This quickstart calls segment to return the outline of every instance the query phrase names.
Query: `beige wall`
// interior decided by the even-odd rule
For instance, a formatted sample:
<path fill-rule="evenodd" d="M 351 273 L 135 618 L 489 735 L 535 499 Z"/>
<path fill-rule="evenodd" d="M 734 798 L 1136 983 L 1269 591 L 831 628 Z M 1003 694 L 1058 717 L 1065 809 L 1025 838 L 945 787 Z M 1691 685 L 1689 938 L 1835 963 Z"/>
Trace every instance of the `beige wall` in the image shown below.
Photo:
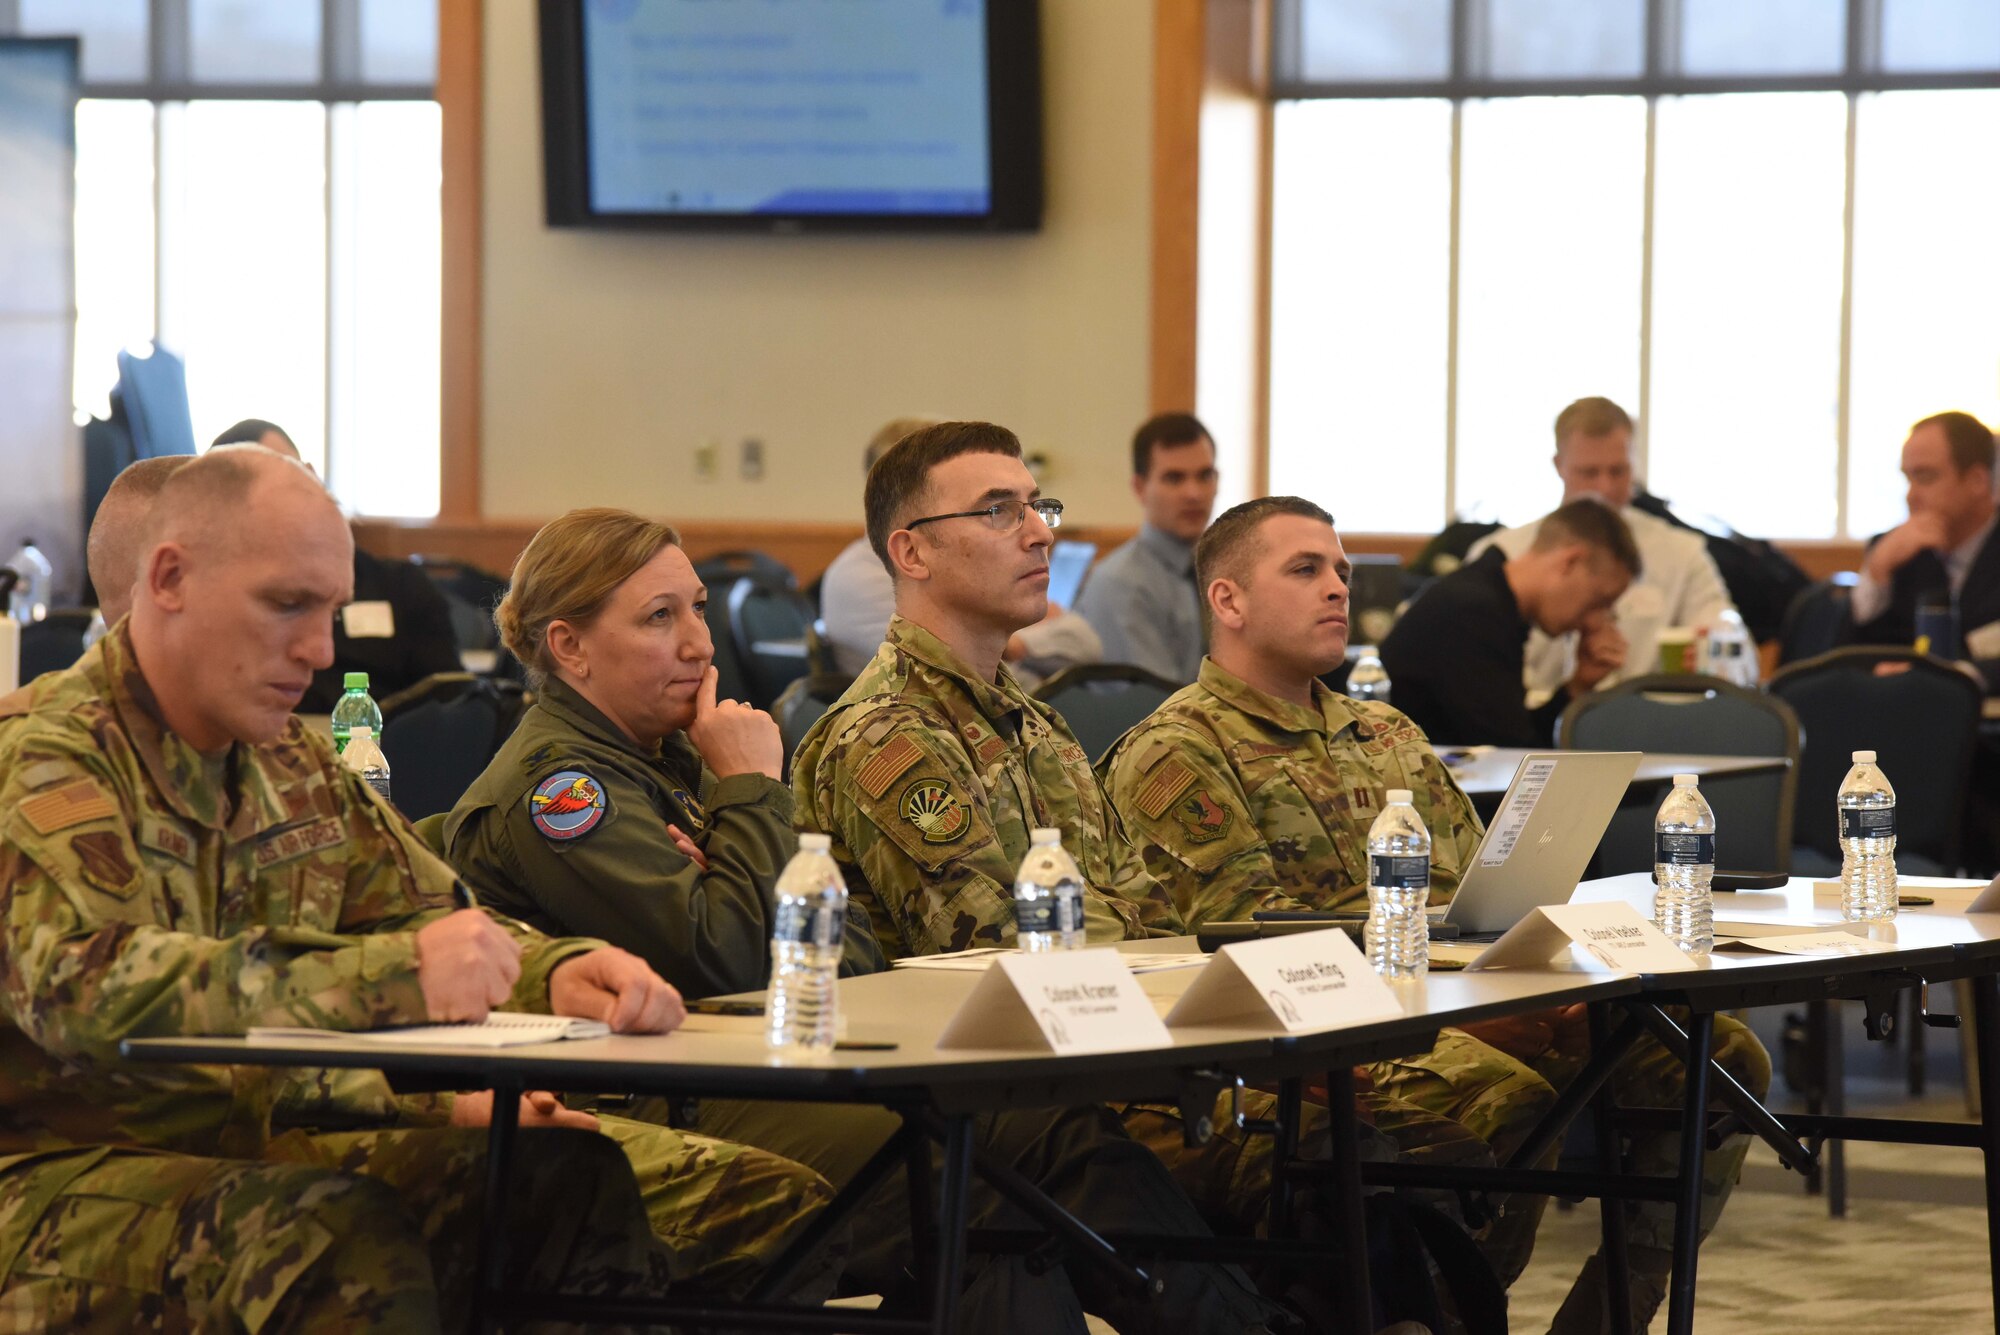
<path fill-rule="evenodd" d="M 1152 0 L 1044 0 L 1047 213 L 1036 235 L 962 238 L 713 236 L 552 231 L 543 224 L 535 8 L 525 0 L 487 0 L 485 26 L 482 507 L 489 519 L 547 516 L 572 505 L 616 503 L 679 519 L 859 519 L 859 449 L 881 420 L 914 411 L 991 418 L 1013 427 L 1054 461 L 1044 483 L 1085 524 L 1131 520 L 1123 459 L 1131 430 L 1146 412 Z M 765 480 L 739 480 L 735 447 L 747 436 L 764 442 Z M 722 446 L 717 480 L 695 480 L 693 453 L 709 442 Z"/>

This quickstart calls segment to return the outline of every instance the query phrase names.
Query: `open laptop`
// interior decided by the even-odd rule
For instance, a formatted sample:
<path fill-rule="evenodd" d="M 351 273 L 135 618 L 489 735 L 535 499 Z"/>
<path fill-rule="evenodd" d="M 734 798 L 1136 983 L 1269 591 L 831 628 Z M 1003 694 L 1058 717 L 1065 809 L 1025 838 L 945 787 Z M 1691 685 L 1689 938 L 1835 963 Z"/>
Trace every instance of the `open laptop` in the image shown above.
<path fill-rule="evenodd" d="M 1530 752 L 1524 756 L 1450 903 L 1431 912 L 1435 919 L 1455 925 L 1460 938 L 1502 934 L 1538 906 L 1568 903 L 1637 769 L 1641 752 Z"/>
<path fill-rule="evenodd" d="M 1050 602 L 1065 609 L 1073 609 L 1085 577 L 1099 549 L 1095 543 L 1075 540 L 1059 540 L 1053 544 L 1049 557 L 1049 579 L 1047 595 Z"/>
<path fill-rule="evenodd" d="M 1642 759 L 1639 752 L 1562 752 L 1525 754 L 1450 903 L 1429 909 L 1433 937 L 1476 940 L 1497 938 L 1537 906 L 1568 903 Z M 1249 922 L 1207 924 L 1198 934 L 1205 950 L 1235 940 L 1256 939 L 1337 925 L 1356 933 L 1366 916 L 1365 904 L 1357 910 L 1258 914 Z"/>

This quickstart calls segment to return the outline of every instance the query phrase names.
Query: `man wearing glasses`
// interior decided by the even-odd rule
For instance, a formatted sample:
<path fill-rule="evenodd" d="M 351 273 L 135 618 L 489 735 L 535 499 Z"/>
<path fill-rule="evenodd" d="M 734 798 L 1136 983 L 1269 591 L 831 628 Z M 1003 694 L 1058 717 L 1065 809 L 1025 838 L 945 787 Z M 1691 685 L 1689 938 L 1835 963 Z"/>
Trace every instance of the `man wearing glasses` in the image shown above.
<path fill-rule="evenodd" d="M 910 434 L 885 453 L 870 472 L 864 497 L 868 538 L 895 582 L 896 611 L 880 651 L 798 747 L 793 774 L 799 825 L 829 833 L 855 899 L 867 906 L 882 948 L 891 957 L 1009 944 L 1015 936 L 1011 883 L 1033 827 L 1059 827 L 1085 878 L 1087 937 L 1096 944 L 1180 926 L 1170 901 L 1147 874 L 1095 782 L 1087 755 L 1058 714 L 1026 695 L 1002 661 L 1010 635 L 1045 616 L 1052 529 L 1061 522 L 1062 503 L 1040 495 L 1012 431 L 987 423 L 947 422 Z"/>

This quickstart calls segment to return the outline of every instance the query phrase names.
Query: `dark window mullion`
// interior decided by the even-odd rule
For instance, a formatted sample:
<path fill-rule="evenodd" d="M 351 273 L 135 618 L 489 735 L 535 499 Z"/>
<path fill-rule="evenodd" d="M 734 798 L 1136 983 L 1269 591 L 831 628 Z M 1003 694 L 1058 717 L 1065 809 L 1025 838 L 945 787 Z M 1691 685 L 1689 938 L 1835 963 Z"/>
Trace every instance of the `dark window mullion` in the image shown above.
<path fill-rule="evenodd" d="M 186 86 L 192 83 L 190 0 L 152 0 L 149 16 L 149 83 L 155 86 Z M 166 100 L 156 93 L 146 93 L 155 100 Z"/>

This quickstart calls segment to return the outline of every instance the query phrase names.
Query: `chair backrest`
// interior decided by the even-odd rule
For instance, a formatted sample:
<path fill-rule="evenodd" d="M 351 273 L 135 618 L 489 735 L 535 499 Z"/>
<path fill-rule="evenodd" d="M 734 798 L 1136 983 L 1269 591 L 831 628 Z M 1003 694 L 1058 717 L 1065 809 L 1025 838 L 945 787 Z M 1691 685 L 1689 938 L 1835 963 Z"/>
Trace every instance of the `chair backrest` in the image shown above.
<path fill-rule="evenodd" d="M 1784 613 L 1779 634 L 1779 663 L 1787 664 L 1825 653 L 1841 644 L 1847 624 L 1851 594 L 1858 577 L 1854 572 L 1843 571 L 1812 584 L 1798 593 Z"/>
<path fill-rule="evenodd" d="M 713 598 L 718 588 L 737 578 L 747 577 L 796 592 L 799 586 L 796 574 L 780 560 L 766 553 L 750 550 L 727 550 L 709 555 L 694 563 L 695 572 L 708 586 Z"/>
<path fill-rule="evenodd" d="M 1577 750 L 1632 750 L 1724 755 L 1785 756 L 1791 763 L 1781 772 L 1752 775 L 1714 775 L 1701 780 L 1702 793 L 1717 815 L 1719 862 L 1729 870 L 1790 871 L 1801 728 L 1794 712 L 1781 700 L 1705 675 L 1657 674 L 1633 679 L 1576 700 L 1564 712 L 1557 726 L 1558 745 Z M 1603 875 L 1652 870 L 1654 806 L 1649 803 L 1616 811 L 1601 843 L 1594 872 Z"/>
<path fill-rule="evenodd" d="M 1837 649 L 1782 669 L 1770 681 L 1768 690 L 1791 705 L 1801 722 L 1804 738 L 1793 841 L 1839 862 L 1835 798 L 1856 749 L 1875 750 L 1879 765 L 1897 792 L 1898 863 L 1911 855 L 1946 873 L 1958 867 L 1961 822 L 1983 699 L 1983 688 L 1971 670 L 1903 648 L 1859 646 Z M 1896 664 L 1892 675 L 1877 675 L 1878 664 Z"/>
<path fill-rule="evenodd" d="M 385 700 L 382 748 L 389 763 L 394 805 L 413 821 L 450 810 L 485 769 L 520 719 L 525 699 L 517 683 L 457 673 L 436 674 Z"/>
<path fill-rule="evenodd" d="M 44 620 L 28 622 L 20 628 L 20 681 L 25 683 L 45 673 L 69 667 L 81 657 L 84 649 L 84 637 L 90 625 L 91 612 L 80 609 L 51 609 Z"/>
<path fill-rule="evenodd" d="M 1094 763 L 1125 733 L 1156 710 L 1179 686 L 1141 667 L 1132 664 L 1094 663 L 1069 666 L 1043 682 L 1032 694 L 1060 713 Z"/>
<path fill-rule="evenodd" d="M 786 686 L 810 671 L 808 638 L 812 619 L 810 608 L 801 595 L 753 577 L 737 579 L 726 595 L 729 632 L 736 659 L 742 667 L 752 705 L 769 709 Z"/>
<path fill-rule="evenodd" d="M 812 673 L 792 680 L 777 697 L 771 711 L 780 728 L 785 754 L 785 774 L 789 777 L 792 756 L 809 730 L 843 694 L 853 679 L 848 675 Z"/>

